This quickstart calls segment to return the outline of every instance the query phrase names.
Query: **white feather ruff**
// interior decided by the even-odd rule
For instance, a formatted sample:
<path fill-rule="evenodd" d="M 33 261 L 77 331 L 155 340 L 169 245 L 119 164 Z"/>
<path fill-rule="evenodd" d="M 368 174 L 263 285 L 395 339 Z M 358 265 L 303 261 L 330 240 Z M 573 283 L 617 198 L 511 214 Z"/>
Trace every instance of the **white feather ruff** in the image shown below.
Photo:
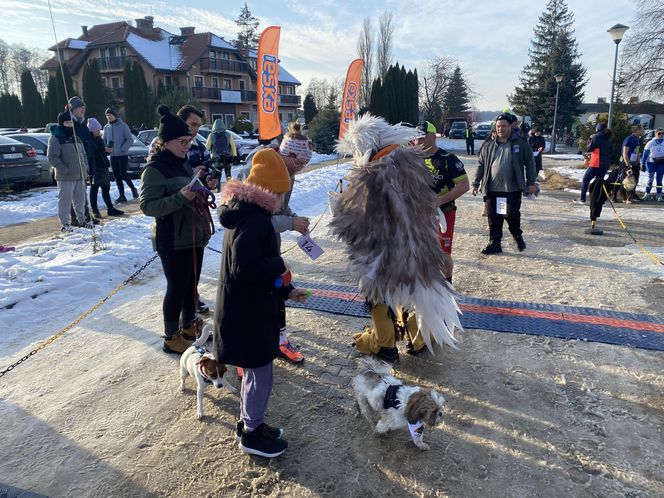
<path fill-rule="evenodd" d="M 357 281 L 361 292 L 372 304 L 385 303 L 394 309 L 402 308 L 416 314 L 420 330 L 428 347 L 432 351 L 432 343 L 447 344 L 455 348 L 455 328 L 462 329 L 459 319 L 460 312 L 454 297 L 454 290 L 444 277 L 443 269 L 445 261 L 438 239 L 439 216 L 437 210 L 427 207 L 435 205 L 435 194 L 430 187 L 432 181 L 430 173 L 423 165 L 423 151 L 416 147 L 400 148 L 373 162 L 367 162 L 371 151 L 396 143 L 404 143 L 416 135 L 416 130 L 398 125 L 392 126 L 380 118 L 366 114 L 350 124 L 346 134 L 336 147 L 339 152 L 353 154 L 354 164 L 348 175 L 349 185 L 334 203 L 331 230 L 348 245 L 349 272 Z"/>

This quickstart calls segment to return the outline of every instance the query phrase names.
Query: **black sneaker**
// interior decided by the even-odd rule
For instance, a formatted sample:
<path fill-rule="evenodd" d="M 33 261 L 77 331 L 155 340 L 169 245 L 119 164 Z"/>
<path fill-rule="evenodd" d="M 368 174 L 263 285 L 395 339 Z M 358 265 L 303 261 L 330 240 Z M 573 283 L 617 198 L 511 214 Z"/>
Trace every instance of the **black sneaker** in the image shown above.
<path fill-rule="evenodd" d="M 112 208 L 107 210 L 107 215 L 110 217 L 120 216 L 124 215 L 124 211 L 119 210 L 115 208 Z"/>
<path fill-rule="evenodd" d="M 102 218 L 102 216 L 99 210 L 92 210 L 92 215 L 96 218 Z"/>
<path fill-rule="evenodd" d="M 259 431 L 258 429 L 251 432 L 242 431 L 239 446 L 242 451 L 249 454 L 261 456 L 268 458 L 273 458 L 282 454 L 286 451 L 288 444 L 286 440 L 277 438 L 273 438 L 266 435 L 265 431 Z"/>
<path fill-rule="evenodd" d="M 136 190 L 132 190 L 132 195 L 133 199 L 138 199 L 139 195 L 138 191 Z"/>
<path fill-rule="evenodd" d="M 497 254 L 502 253 L 502 249 L 500 244 L 493 243 L 489 243 L 481 252 L 481 253 L 486 255 Z"/>
<path fill-rule="evenodd" d="M 395 362 L 399 358 L 398 349 L 395 347 L 389 348 L 385 347 L 381 347 L 375 355 L 378 358 L 384 361 L 391 363 Z"/>
<path fill-rule="evenodd" d="M 265 435 L 274 439 L 280 439 L 283 435 L 283 429 L 276 427 L 272 427 L 265 423 L 262 423 L 254 432 L 258 431 L 262 431 Z M 241 420 L 237 422 L 236 429 L 236 439 L 240 442 L 244 427 L 244 422 Z"/>
<path fill-rule="evenodd" d="M 526 248 L 526 244 L 522 236 L 517 236 L 519 237 L 514 237 L 514 239 L 517 244 L 518 250 L 521 252 L 525 250 Z"/>
<path fill-rule="evenodd" d="M 203 302 L 199 300 L 197 308 L 197 312 L 201 314 L 204 314 L 209 312 L 210 310 L 208 306 Z"/>
<path fill-rule="evenodd" d="M 124 203 L 128 202 L 125 196 L 121 196 L 116 199 L 115 200 L 115 204 Z"/>

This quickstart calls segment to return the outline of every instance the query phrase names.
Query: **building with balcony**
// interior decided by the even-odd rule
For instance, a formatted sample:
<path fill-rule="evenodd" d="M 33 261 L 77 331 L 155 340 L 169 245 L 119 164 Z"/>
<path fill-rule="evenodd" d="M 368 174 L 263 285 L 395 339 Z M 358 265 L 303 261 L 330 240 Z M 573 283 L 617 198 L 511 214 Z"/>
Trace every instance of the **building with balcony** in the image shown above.
<path fill-rule="evenodd" d="M 243 56 L 230 42 L 210 32 L 196 33 L 194 27 L 181 27 L 180 34 L 175 35 L 155 26 L 151 16 L 136 20 L 136 27 L 126 21 L 97 25 L 90 28 L 83 26 L 81 36 L 77 39 L 65 39 L 49 49 L 56 54 L 41 67 L 55 76 L 58 70 L 58 56 L 67 64 L 71 72 L 75 91 L 80 94 L 82 87 L 83 68 L 88 61 L 94 58 L 98 59 L 102 80 L 122 113 L 124 99 L 123 71 L 126 62 L 141 64 L 149 87 L 155 96 L 160 82 L 167 88 L 175 84 L 185 89 L 192 99 L 204 112 L 208 123 L 221 118 L 229 128 L 238 117 L 245 117 L 257 124 L 256 81 L 256 51 L 251 51 Z M 283 124 L 292 121 L 299 117 L 300 97 L 296 92 L 300 82 L 279 64 L 279 111 Z"/>

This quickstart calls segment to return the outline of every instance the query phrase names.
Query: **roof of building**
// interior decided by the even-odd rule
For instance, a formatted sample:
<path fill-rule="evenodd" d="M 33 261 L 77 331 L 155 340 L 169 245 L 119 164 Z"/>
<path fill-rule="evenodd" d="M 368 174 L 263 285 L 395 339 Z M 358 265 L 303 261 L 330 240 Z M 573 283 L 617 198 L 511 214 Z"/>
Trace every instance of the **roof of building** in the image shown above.
<path fill-rule="evenodd" d="M 302 83 L 279 64 L 279 73 L 278 75 L 279 83 L 286 83 L 298 85 Z M 258 56 L 257 50 L 248 50 L 248 58 L 257 60 Z"/>
<path fill-rule="evenodd" d="M 621 103 L 621 108 L 626 112 L 630 114 L 664 114 L 664 104 L 648 100 L 637 103 Z M 582 103 L 579 108 L 581 113 L 594 113 L 609 112 L 609 103 Z"/>

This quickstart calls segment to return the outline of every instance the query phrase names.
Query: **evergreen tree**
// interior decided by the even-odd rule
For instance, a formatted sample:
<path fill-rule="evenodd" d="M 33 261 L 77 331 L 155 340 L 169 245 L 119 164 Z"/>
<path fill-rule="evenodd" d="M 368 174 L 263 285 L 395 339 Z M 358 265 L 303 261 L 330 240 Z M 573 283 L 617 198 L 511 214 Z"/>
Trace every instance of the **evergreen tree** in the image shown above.
<path fill-rule="evenodd" d="M 245 56 L 248 50 L 255 50 L 257 49 L 260 36 L 257 29 L 259 25 L 259 20 L 252 15 L 248 7 L 246 1 L 238 17 L 235 22 L 239 29 L 236 40 L 234 42 L 236 48 Z"/>
<path fill-rule="evenodd" d="M 161 78 L 158 80 L 157 91 L 157 99 L 158 103 L 160 103 L 162 98 L 167 92 L 166 88 Z"/>
<path fill-rule="evenodd" d="M 68 99 L 75 95 L 71 75 L 67 64 L 63 64 L 62 70 L 58 69 L 56 73 L 55 80 L 56 83 L 54 108 L 56 112 L 53 118 L 55 121 L 58 114 L 64 111 L 66 104 L 67 106 Z M 64 75 L 64 82 L 63 79 L 63 73 Z"/>
<path fill-rule="evenodd" d="M 86 104 L 86 116 L 93 117 L 103 122 L 104 113 L 109 103 L 100 72 L 98 59 L 93 57 L 86 65 L 84 69 L 82 83 L 82 96 Z"/>
<path fill-rule="evenodd" d="M 546 9 L 540 16 L 534 32 L 530 54 L 530 63 L 523 68 L 520 80 L 520 85 L 508 98 L 516 113 L 529 115 L 534 123 L 547 130 L 551 130 L 554 114 L 557 84 L 554 75 L 562 75 L 563 79 L 560 87 L 558 103 L 557 126 L 570 128 L 582 102 L 586 71 L 579 61 L 580 56 L 572 27 L 574 20 L 573 14 L 569 12 L 565 0 L 548 0 Z"/>
<path fill-rule="evenodd" d="M 16 94 L 2 93 L 0 96 L 0 127 L 14 127 L 18 128 L 21 124 L 21 102 Z"/>
<path fill-rule="evenodd" d="M 126 122 L 132 124 L 136 122 L 137 101 L 136 96 L 136 90 L 132 65 L 127 59 L 124 64 L 123 75 L 124 103 L 124 113 Z"/>
<path fill-rule="evenodd" d="M 459 66 L 456 66 L 447 89 L 443 98 L 443 112 L 445 116 L 457 116 L 461 113 L 468 111 L 470 101 L 468 87 L 461 70 Z"/>
<path fill-rule="evenodd" d="M 55 76 L 50 76 L 48 82 L 47 92 L 44 101 L 45 123 L 49 123 L 56 122 L 57 115 L 61 112 L 58 108 L 57 103 L 57 85 Z"/>
<path fill-rule="evenodd" d="M 144 71 L 141 65 L 135 60 L 132 70 L 132 81 L 134 104 L 135 108 L 134 115 L 134 121 L 130 121 L 131 124 L 138 126 L 152 121 L 154 111 L 154 107 L 151 97 L 150 90 L 145 79 Z"/>
<path fill-rule="evenodd" d="M 417 123 L 419 111 L 418 106 L 418 87 L 417 74 L 411 71 L 407 71 L 397 63 L 388 69 L 383 80 L 377 77 L 372 86 L 369 109 L 372 114 L 383 117 L 389 122 L 393 124 L 404 122 L 413 124 Z"/>
<path fill-rule="evenodd" d="M 329 94 L 327 103 L 312 121 L 309 130 L 309 135 L 317 152 L 324 154 L 330 154 L 334 152 L 335 142 L 339 135 L 340 113 L 336 104 L 336 93 L 333 88 Z"/>
<path fill-rule="evenodd" d="M 318 113 L 318 109 L 317 109 L 313 95 L 309 93 L 306 94 L 303 104 L 305 124 L 310 124 L 315 117 Z"/>
<path fill-rule="evenodd" d="M 186 104 L 190 104 L 196 107 L 200 108 L 199 102 L 196 100 L 191 98 L 185 88 L 178 85 L 171 85 L 163 97 L 159 100 L 159 104 L 163 104 L 169 107 L 170 111 L 174 113 L 184 105 Z M 159 123 L 159 117 L 156 111 L 156 106 L 153 106 L 152 115 L 149 122 L 145 121 L 146 125 L 150 123 Z"/>
<path fill-rule="evenodd" d="M 44 109 L 41 95 L 39 93 L 33 79 L 32 74 L 29 70 L 24 70 L 21 75 L 21 91 L 22 113 L 22 126 L 31 127 L 39 127 L 44 125 Z"/>

